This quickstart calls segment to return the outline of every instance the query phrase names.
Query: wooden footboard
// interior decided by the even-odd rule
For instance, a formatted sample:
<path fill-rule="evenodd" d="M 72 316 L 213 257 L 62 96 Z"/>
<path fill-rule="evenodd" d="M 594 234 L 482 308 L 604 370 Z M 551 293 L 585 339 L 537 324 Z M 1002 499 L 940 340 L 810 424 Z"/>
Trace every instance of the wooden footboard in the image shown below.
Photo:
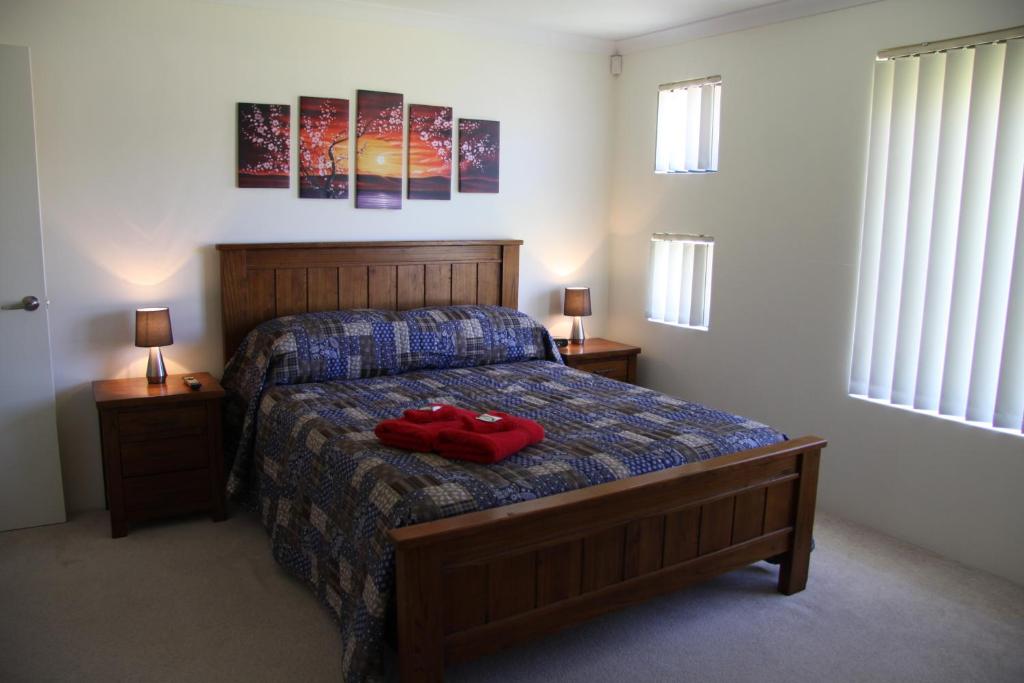
<path fill-rule="evenodd" d="M 782 556 L 777 589 L 787 595 L 803 590 L 807 581 L 820 451 L 827 443 L 818 437 L 808 436 L 771 446 L 532 501 L 393 530 L 390 534 L 397 555 L 397 619 L 401 680 L 408 681 L 442 681 L 445 666 L 480 656 L 770 557 Z"/>

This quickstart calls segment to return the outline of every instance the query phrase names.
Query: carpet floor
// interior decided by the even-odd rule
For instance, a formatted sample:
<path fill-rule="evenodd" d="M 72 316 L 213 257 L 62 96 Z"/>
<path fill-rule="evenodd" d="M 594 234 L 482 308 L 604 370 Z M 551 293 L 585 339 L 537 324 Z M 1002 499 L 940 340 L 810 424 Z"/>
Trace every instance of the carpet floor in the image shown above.
<path fill-rule="evenodd" d="M 592 621 L 543 640 L 448 670 L 447 680 L 520 682 L 735 681 L 1024 681 L 1024 587 L 978 572 L 824 514 L 818 520 L 809 588 L 791 598 L 775 593 L 775 567 L 760 563 L 697 587 Z M 306 589 L 279 569 L 270 556 L 268 540 L 256 520 L 242 513 L 219 525 L 199 518 L 149 526 L 118 540 L 111 540 L 105 513 L 79 514 L 66 524 L 0 534 L 0 681 L 338 681 L 340 656 L 335 625 Z"/>

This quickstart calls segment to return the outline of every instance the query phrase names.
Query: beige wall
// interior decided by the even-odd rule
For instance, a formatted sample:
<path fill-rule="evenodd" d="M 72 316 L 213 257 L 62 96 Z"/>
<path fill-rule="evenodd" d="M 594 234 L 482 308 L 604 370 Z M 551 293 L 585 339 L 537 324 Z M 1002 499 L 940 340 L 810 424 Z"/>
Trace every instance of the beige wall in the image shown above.
<path fill-rule="evenodd" d="M 0 8 L 0 43 L 28 45 L 32 50 L 42 211 L 64 485 L 72 510 L 103 506 L 97 420 L 89 386 L 93 379 L 144 374 L 145 352 L 132 346 L 130 315 L 136 306 L 165 304 L 171 307 L 175 344 L 164 351 L 171 371 L 221 370 L 219 276 L 213 244 L 218 242 L 393 239 L 524 238 L 520 300 L 523 310 L 567 333 L 566 321 L 557 313 L 558 297 L 564 284 L 589 284 L 594 290 L 596 332 L 603 323 L 608 265 L 605 244 L 611 82 L 605 56 L 440 30 L 364 24 L 333 18 L 183 0 L 4 1 Z M 350 202 L 297 199 L 295 186 L 289 190 L 242 190 L 234 187 L 236 101 L 291 103 L 294 113 L 299 95 L 350 97 L 360 88 L 403 92 L 407 103 L 449 104 L 458 116 L 501 120 L 501 192 L 497 195 L 454 195 L 450 202 L 405 201 L 402 211 L 356 210 Z"/>
<path fill-rule="evenodd" d="M 612 256 L 610 333 L 616 338 L 643 346 L 639 378 L 650 387 L 764 420 L 792 434 L 817 433 L 831 440 L 823 461 L 820 501 L 823 508 L 960 560 L 1024 582 L 1024 511 L 1018 489 L 1024 478 L 1024 439 L 865 402 L 847 397 L 873 58 L 878 49 L 1024 24 L 1024 4 L 1017 1 L 894 0 L 626 56 L 615 92 L 615 141 L 610 251 Z M 649 235 L 657 230 L 709 234 L 716 238 L 710 332 L 698 332 L 649 323 L 643 315 Z M 652 174 L 658 84 L 714 74 L 723 75 L 720 173 L 669 177 Z"/>

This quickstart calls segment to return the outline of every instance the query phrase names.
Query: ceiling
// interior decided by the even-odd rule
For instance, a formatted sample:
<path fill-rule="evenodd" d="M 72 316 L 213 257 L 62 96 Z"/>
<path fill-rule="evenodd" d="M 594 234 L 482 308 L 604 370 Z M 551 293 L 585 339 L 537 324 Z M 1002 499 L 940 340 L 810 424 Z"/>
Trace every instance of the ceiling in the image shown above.
<path fill-rule="evenodd" d="M 272 8 L 285 11 L 332 15 L 347 19 L 389 22 L 485 35 L 513 37 L 532 42 L 610 54 L 614 52 L 627 53 L 718 34 L 747 29 L 872 2 L 879 0 L 199 0 L 211 2 Z"/>
<path fill-rule="evenodd" d="M 415 10 L 473 19 L 530 26 L 534 28 L 611 41 L 617 41 L 767 5 L 779 4 L 779 0 L 493 0 L 363 0 L 363 4 Z"/>

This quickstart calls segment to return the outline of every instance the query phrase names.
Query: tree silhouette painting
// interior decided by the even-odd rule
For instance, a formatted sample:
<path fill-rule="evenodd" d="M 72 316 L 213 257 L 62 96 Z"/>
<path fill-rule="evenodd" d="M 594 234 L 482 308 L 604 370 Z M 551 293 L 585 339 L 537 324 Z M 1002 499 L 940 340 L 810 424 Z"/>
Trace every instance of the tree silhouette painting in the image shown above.
<path fill-rule="evenodd" d="M 428 199 L 451 200 L 452 144 L 452 108 L 446 107 L 410 104 L 409 108 L 408 199 Z"/>
<path fill-rule="evenodd" d="M 465 193 L 498 193 L 499 183 L 500 123 L 496 121 L 459 118 L 459 191 Z"/>
<path fill-rule="evenodd" d="M 349 177 L 349 101 L 344 99 L 309 97 L 299 97 L 299 162 L 300 168 L 299 197 L 307 198 L 344 199 L 348 197 Z"/>
<path fill-rule="evenodd" d="M 357 94 L 356 143 L 356 193 L 355 204 L 357 208 L 401 209 L 402 162 L 404 111 L 404 97 L 400 94 L 359 90 Z"/>
<path fill-rule="evenodd" d="M 241 188 L 289 188 L 290 164 L 290 105 L 237 103 L 238 123 L 238 152 L 237 185 Z"/>

